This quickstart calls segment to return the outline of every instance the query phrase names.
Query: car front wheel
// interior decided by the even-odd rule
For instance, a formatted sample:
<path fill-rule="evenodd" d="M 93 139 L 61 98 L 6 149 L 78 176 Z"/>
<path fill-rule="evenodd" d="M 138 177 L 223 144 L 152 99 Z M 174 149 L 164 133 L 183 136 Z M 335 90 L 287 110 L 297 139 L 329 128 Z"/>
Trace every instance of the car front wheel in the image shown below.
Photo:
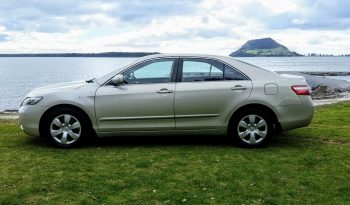
<path fill-rule="evenodd" d="M 44 128 L 44 134 L 50 137 L 52 142 L 59 147 L 68 148 L 81 144 L 87 134 L 89 129 L 88 124 L 81 113 L 74 110 L 70 108 L 61 108 L 56 110 L 55 110 L 49 114 L 45 121 Z"/>

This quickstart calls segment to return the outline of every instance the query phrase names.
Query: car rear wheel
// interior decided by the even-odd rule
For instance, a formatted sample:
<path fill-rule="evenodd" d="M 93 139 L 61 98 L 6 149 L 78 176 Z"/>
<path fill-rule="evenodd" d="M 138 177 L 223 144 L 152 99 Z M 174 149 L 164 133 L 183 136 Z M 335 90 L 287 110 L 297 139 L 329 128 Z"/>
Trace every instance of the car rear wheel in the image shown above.
<path fill-rule="evenodd" d="M 232 121 L 231 126 L 231 132 L 234 138 L 234 142 L 239 145 L 249 147 L 261 147 L 267 145 L 270 140 L 271 136 L 273 132 L 273 124 L 268 114 L 263 111 L 254 109 L 247 109 L 237 114 Z"/>
<path fill-rule="evenodd" d="M 84 117 L 81 113 L 70 108 L 59 108 L 50 113 L 47 117 L 43 126 L 44 135 L 49 137 L 54 144 L 60 147 L 67 148 L 73 147 L 81 144 L 86 138 L 87 134 L 90 129 Z"/>

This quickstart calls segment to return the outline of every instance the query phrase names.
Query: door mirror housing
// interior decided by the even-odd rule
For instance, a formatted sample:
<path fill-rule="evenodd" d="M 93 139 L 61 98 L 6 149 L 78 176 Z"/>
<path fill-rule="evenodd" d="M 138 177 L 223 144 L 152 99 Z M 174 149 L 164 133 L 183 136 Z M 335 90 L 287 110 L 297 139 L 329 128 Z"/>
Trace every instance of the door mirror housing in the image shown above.
<path fill-rule="evenodd" d="M 121 74 L 119 74 L 115 76 L 111 79 L 111 82 L 115 85 L 123 84 L 125 81 L 124 80 L 124 76 Z"/>

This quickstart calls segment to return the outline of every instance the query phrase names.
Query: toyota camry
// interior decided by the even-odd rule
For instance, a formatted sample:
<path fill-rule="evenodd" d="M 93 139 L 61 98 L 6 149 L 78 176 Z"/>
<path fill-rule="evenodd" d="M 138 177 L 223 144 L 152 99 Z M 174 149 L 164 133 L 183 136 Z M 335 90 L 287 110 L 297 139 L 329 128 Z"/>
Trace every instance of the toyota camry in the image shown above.
<path fill-rule="evenodd" d="M 231 57 L 207 55 L 184 55 L 158 54 L 140 58 L 101 77 L 87 81 L 64 83 L 34 89 L 24 99 L 19 109 L 21 129 L 28 135 L 49 137 L 55 145 L 62 147 L 72 147 L 80 144 L 92 136 L 104 137 L 108 136 L 153 135 L 218 135 L 227 135 L 237 144 L 252 147 L 264 146 L 269 142 L 274 133 L 306 126 L 311 122 L 314 110 L 310 94 L 310 89 L 304 77 L 293 75 L 281 75 L 235 59 Z"/>

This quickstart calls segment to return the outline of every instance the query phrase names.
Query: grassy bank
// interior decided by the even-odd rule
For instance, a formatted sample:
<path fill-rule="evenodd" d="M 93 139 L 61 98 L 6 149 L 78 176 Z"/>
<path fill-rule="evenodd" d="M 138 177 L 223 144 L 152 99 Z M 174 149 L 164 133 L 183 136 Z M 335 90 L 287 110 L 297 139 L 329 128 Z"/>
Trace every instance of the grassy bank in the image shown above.
<path fill-rule="evenodd" d="M 282 204 L 347 204 L 350 200 L 350 102 L 317 108 L 313 123 L 309 127 L 283 133 L 274 139 L 268 148 L 260 149 L 243 149 L 230 146 L 225 138 L 201 137 L 149 137 L 100 139 L 93 145 L 77 149 L 67 150 L 52 148 L 44 139 L 26 136 L 19 130 L 17 121 L 0 121 L 0 204 L 115 204 L 119 203 L 132 204 Z"/>

